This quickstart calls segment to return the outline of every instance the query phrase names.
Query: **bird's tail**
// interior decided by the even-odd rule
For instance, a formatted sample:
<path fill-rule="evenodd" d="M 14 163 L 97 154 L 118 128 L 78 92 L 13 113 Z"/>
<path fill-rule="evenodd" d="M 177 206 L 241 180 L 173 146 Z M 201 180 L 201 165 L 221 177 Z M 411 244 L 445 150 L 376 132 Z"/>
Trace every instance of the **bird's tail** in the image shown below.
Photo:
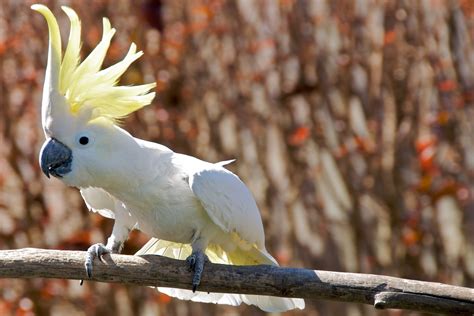
<path fill-rule="evenodd" d="M 191 290 L 176 289 L 172 288 L 158 287 L 159 291 L 170 296 L 180 299 L 198 302 L 233 305 L 238 306 L 243 302 L 250 305 L 254 305 L 267 312 L 281 312 L 297 308 L 303 309 L 305 304 L 303 299 L 287 298 L 268 296 L 241 294 L 215 293 L 210 293 L 197 291 L 193 293 Z M 231 253 L 226 253 L 219 246 L 213 247 L 212 246 L 207 248 L 205 252 L 211 262 L 223 264 L 246 265 L 267 264 L 274 265 L 278 265 L 275 259 L 265 251 L 254 248 L 249 251 L 239 249 Z M 183 244 L 152 238 L 144 247 L 137 252 L 136 255 L 151 254 L 161 255 L 171 258 L 185 260 L 192 252 L 192 247 L 188 244 Z"/>

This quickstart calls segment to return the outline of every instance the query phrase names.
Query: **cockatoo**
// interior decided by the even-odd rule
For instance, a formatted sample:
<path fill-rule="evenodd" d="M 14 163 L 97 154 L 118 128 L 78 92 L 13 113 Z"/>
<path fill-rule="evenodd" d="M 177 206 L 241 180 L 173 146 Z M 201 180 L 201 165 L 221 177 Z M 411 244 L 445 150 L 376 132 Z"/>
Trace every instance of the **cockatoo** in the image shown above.
<path fill-rule="evenodd" d="M 131 230 L 136 228 L 153 237 L 137 254 L 156 254 L 186 260 L 194 271 L 191 290 L 157 288 L 162 292 L 181 299 L 235 305 L 243 303 L 252 304 L 266 311 L 275 312 L 304 307 L 304 301 L 300 299 L 238 294 L 210 293 L 197 291 L 206 260 L 218 263 L 245 265 L 262 264 L 277 265 L 276 261 L 267 251 L 264 244 L 264 229 L 258 208 L 250 191 L 238 177 L 224 167 L 229 161 L 211 163 L 187 155 L 176 153 L 163 145 L 135 138 L 117 124 L 118 120 L 151 103 L 155 95 L 151 90 L 155 87 L 154 83 L 132 86 L 117 86 L 119 78 L 141 54 L 133 43 L 123 60 L 105 69 L 100 69 L 115 31 L 107 18 L 103 18 L 103 37 L 93 51 L 81 63 L 80 58 L 81 38 L 81 23 L 76 13 L 70 8 L 62 6 L 71 23 L 68 44 L 63 57 L 59 28 L 56 18 L 46 6 L 37 4 L 31 7 L 45 17 L 49 31 L 49 47 L 42 102 L 42 124 L 46 140 L 40 152 L 40 167 L 47 177 L 54 176 L 68 185 L 79 188 L 88 209 L 115 220 L 112 232 L 106 244 L 94 244 L 88 250 L 85 264 L 88 277 L 92 276 L 93 260 L 107 253 L 119 253 Z"/>

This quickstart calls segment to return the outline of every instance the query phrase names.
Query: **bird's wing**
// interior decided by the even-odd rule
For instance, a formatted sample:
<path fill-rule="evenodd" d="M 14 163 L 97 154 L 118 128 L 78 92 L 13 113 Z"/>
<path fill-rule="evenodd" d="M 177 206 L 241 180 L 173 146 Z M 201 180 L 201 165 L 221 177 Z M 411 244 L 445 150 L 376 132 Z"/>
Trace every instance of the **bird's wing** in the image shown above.
<path fill-rule="evenodd" d="M 234 163 L 236 159 L 233 159 L 229 160 L 222 161 L 215 163 L 215 165 L 220 166 L 224 167 L 223 166 L 233 163 L 233 161 Z"/>
<path fill-rule="evenodd" d="M 116 199 L 105 191 L 99 188 L 94 188 L 91 187 L 87 188 L 81 188 L 80 192 L 87 206 L 90 211 L 97 212 L 101 215 L 108 218 L 114 219 L 115 217 L 114 211 L 116 203 Z"/>
<path fill-rule="evenodd" d="M 214 223 L 219 226 L 222 230 L 230 234 L 238 245 L 245 250 L 255 245 L 260 249 L 264 249 L 264 235 L 263 226 L 259 211 L 255 201 L 251 193 L 244 183 L 234 174 L 218 164 L 206 164 L 193 173 L 189 177 L 189 184 L 191 189 L 199 200 Z"/>

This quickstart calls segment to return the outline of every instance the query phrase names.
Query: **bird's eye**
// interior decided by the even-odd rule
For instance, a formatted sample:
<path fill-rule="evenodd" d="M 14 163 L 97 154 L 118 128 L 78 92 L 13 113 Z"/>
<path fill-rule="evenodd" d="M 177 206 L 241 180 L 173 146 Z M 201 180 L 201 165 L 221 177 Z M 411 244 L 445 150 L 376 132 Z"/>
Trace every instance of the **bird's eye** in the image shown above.
<path fill-rule="evenodd" d="M 84 149 L 89 147 L 94 143 L 95 139 L 94 134 L 88 131 L 82 131 L 75 135 L 75 143 L 77 144 L 78 148 L 80 148 Z"/>
<path fill-rule="evenodd" d="M 87 145 L 89 142 L 89 138 L 86 136 L 81 136 L 79 139 L 79 143 L 82 145 Z"/>

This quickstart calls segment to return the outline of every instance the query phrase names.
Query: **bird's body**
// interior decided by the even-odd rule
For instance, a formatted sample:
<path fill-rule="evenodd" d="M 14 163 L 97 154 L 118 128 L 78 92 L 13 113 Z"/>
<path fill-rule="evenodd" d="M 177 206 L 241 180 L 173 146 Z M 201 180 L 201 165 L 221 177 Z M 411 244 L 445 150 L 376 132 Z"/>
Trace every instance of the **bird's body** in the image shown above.
<path fill-rule="evenodd" d="M 283 311 L 295 308 L 304 308 L 304 300 L 251 295 L 208 293 L 196 292 L 206 260 L 219 263 L 246 265 L 257 264 L 277 264 L 276 260 L 265 250 L 263 224 L 254 198 L 243 182 L 234 174 L 223 167 L 230 161 L 211 163 L 189 156 L 176 153 L 162 145 L 135 138 L 116 124 L 119 119 L 150 103 L 154 96 L 154 83 L 135 86 L 117 86 L 118 79 L 133 61 L 141 56 L 134 44 L 121 62 L 100 71 L 101 65 L 115 30 L 111 28 L 109 20 L 104 19 L 104 34 L 101 41 L 85 60 L 80 64 L 80 20 L 72 9 L 63 7 L 71 22 L 69 42 L 63 59 L 58 24 L 52 12 L 44 5 L 34 5 L 33 9 L 39 11 L 47 20 L 50 35 L 48 61 L 43 92 L 42 119 L 43 129 L 47 138 L 40 155 L 40 164 L 44 173 L 58 178 L 68 185 L 79 188 L 86 204 L 90 209 L 115 220 L 113 230 L 106 245 L 96 244 L 89 248 L 85 265 L 88 276 L 92 274 L 93 260 L 108 252 L 119 252 L 132 229 L 137 228 L 153 238 L 138 254 L 149 253 L 187 260 L 194 272 L 191 291 L 165 288 L 160 290 L 175 297 L 199 301 L 238 305 L 242 302 L 256 305 L 267 311 Z"/>
<path fill-rule="evenodd" d="M 217 203 L 223 203 L 221 207 L 226 208 L 225 203 L 233 198 L 247 204 L 240 209 L 234 205 L 229 206 L 234 210 L 241 213 L 233 217 L 246 221 L 239 226 L 249 244 L 254 244 L 263 249 L 264 241 L 263 227 L 256 205 L 250 192 L 237 176 L 225 169 L 223 165 L 211 163 L 187 155 L 175 153 L 166 147 L 155 143 L 135 138 L 116 126 L 116 137 L 120 139 L 117 148 L 110 146 L 110 153 L 113 159 L 102 157 L 103 167 L 97 163 L 88 168 L 87 179 L 72 173 L 64 175 L 62 180 L 69 185 L 80 187 L 86 201 L 90 205 L 95 204 L 95 200 L 108 197 L 96 193 L 91 197 L 91 189 L 107 194 L 117 202 L 122 204 L 130 214 L 125 223 L 131 230 L 136 223 L 140 230 L 153 237 L 180 243 L 191 243 L 196 239 L 202 239 L 222 247 L 227 250 L 232 250 L 235 246 L 230 237 L 232 233 L 236 234 L 237 223 L 225 218 L 224 214 L 217 214 L 213 220 L 192 188 L 196 180 L 202 185 L 211 187 L 210 193 Z M 125 143 L 122 138 L 129 138 Z M 123 219 L 115 217 L 119 222 Z M 233 192 L 227 190 L 234 188 Z"/>
<path fill-rule="evenodd" d="M 113 164 L 108 163 L 111 170 L 96 164 L 87 171 L 88 178 L 79 180 L 92 185 L 81 188 L 81 193 L 90 210 L 98 212 L 115 220 L 113 231 L 107 243 L 107 248 L 119 251 L 131 229 L 137 228 L 153 238 L 138 254 L 159 254 L 178 259 L 185 259 L 195 251 L 202 250 L 212 262 L 243 265 L 258 264 L 277 264 L 275 259 L 265 250 L 263 226 L 257 206 L 250 192 L 242 181 L 223 166 L 231 161 L 211 163 L 187 155 L 176 153 L 164 146 L 135 138 L 122 129 L 115 127 L 115 134 L 119 139 L 120 149 L 115 150 L 112 145 L 108 148 L 115 156 Z M 166 288 L 158 288 L 163 292 L 175 297 L 203 302 L 218 302 L 227 304 L 238 305 L 242 302 L 256 305 L 268 311 L 280 311 L 302 306 L 303 300 L 232 294 L 213 294 Z M 71 173 L 63 176 L 62 180 L 67 184 L 81 187 L 81 183 L 74 183 L 79 177 Z M 114 172 L 114 170 L 129 170 L 130 161 L 133 161 L 133 177 L 127 172 Z M 129 138 L 125 142 L 121 138 Z"/>

